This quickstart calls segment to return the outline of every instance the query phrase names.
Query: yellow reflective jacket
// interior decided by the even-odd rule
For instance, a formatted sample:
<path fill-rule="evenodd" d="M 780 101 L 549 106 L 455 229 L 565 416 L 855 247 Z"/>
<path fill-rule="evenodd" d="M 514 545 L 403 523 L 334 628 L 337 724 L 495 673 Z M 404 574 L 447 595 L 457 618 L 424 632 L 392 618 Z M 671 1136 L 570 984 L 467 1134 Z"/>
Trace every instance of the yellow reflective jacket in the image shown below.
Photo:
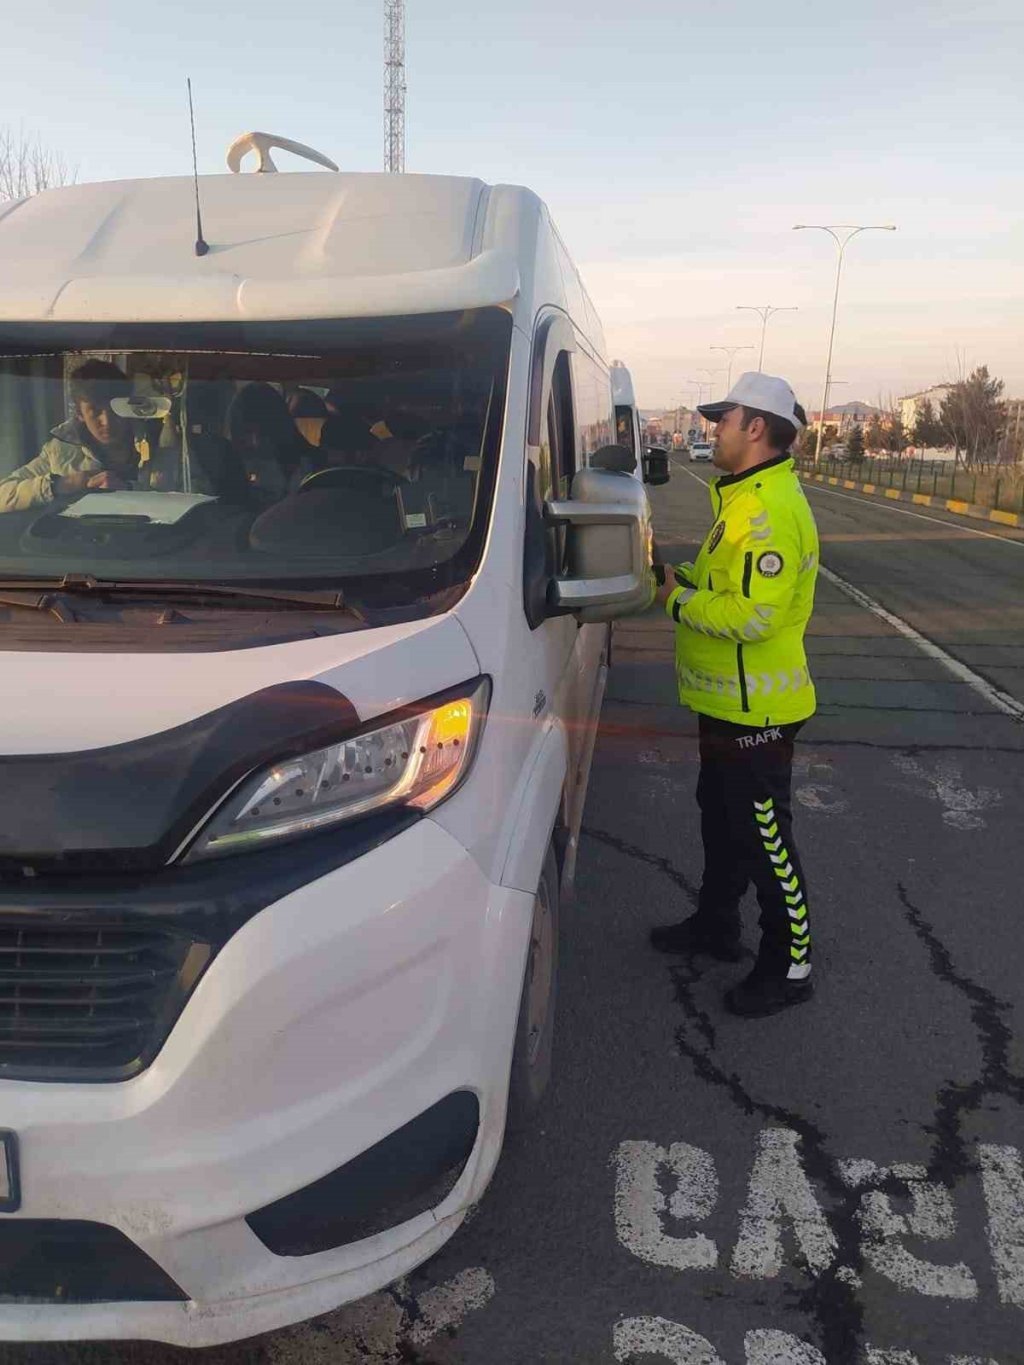
<path fill-rule="evenodd" d="M 804 649 L 804 632 L 812 611 L 819 549 L 816 525 L 790 457 L 783 455 L 740 475 L 717 477 L 709 485 L 715 520 L 695 563 L 677 566 L 680 585 L 670 594 L 665 608 L 676 623 L 676 664 L 680 701 L 697 712 L 742 725 L 761 727 L 800 721 L 814 714 L 816 699 Z"/>

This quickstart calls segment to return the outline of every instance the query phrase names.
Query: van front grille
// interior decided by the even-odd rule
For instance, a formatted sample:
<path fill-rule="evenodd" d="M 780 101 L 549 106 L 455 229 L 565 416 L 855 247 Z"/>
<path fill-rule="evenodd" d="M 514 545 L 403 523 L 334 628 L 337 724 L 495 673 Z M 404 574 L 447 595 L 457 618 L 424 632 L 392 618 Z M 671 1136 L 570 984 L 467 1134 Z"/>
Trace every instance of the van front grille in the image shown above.
<path fill-rule="evenodd" d="M 159 926 L 85 922 L 78 915 L 44 923 L 29 916 L 0 920 L 0 1077 L 122 1080 L 142 1069 L 159 1049 L 212 954 L 210 946 Z"/>

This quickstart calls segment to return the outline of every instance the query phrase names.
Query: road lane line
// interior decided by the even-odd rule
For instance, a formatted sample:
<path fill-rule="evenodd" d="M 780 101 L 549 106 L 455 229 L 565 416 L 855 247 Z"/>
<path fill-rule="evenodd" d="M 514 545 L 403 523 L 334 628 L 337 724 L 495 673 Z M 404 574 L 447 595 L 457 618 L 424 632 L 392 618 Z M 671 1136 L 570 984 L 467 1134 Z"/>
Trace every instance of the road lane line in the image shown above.
<path fill-rule="evenodd" d="M 960 681 L 965 683 L 991 706 L 1019 722 L 1024 722 L 1024 705 L 992 684 L 918 631 L 912 626 L 824 565 L 819 563 L 819 572 L 830 582 L 859 605 L 888 624 L 904 637 L 917 645 L 928 657 L 941 664 Z"/>
<path fill-rule="evenodd" d="M 1024 539 L 1016 539 L 1012 537 L 1000 535 L 971 526 L 950 521 L 923 513 L 911 511 L 904 507 L 894 505 L 891 501 L 875 502 L 865 497 L 859 497 L 814 485 L 809 486 L 804 483 L 805 492 L 816 492 L 854 502 L 862 506 L 890 511 L 934 523 L 951 529 L 994 540 L 1002 543 L 1024 548 Z"/>
<path fill-rule="evenodd" d="M 867 497 L 857 497 L 818 485 L 808 485 L 801 483 L 806 492 L 816 492 L 854 502 L 870 509 L 887 510 L 943 526 L 955 530 L 1023 548 L 1024 540 L 997 534 L 977 528 L 918 512 L 911 511 L 904 507 L 896 506 L 889 500 L 876 502 Z M 675 466 L 707 488 L 708 484 L 696 474 L 677 461 Z"/>

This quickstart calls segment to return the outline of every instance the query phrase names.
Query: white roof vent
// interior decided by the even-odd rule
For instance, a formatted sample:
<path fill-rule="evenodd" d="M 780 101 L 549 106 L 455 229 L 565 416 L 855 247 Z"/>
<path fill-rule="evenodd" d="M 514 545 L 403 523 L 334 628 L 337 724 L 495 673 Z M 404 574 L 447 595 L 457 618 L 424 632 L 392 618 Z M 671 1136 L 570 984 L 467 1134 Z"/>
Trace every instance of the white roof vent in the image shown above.
<path fill-rule="evenodd" d="M 339 167 L 328 157 L 307 145 L 276 135 L 252 130 L 236 138 L 228 149 L 227 164 L 232 173 L 241 173 L 243 158 L 250 152 L 256 152 L 257 158 L 256 173 L 275 173 L 278 169 L 270 154 L 272 147 L 289 152 L 333 171 L 338 171 Z"/>

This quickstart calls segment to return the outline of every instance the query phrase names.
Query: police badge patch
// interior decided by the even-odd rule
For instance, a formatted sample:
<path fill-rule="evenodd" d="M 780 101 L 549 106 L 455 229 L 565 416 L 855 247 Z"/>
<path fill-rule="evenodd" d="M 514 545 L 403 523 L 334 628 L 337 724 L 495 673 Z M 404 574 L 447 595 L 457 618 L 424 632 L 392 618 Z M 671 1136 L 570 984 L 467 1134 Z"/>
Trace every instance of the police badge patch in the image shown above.
<path fill-rule="evenodd" d="M 783 557 L 776 552 L 769 551 L 760 555 L 756 564 L 758 573 L 767 578 L 773 578 L 779 575 L 783 568 Z"/>
<path fill-rule="evenodd" d="M 713 528 L 708 540 L 707 551 L 708 554 L 713 553 L 723 538 L 725 530 L 725 521 L 719 521 Z"/>

